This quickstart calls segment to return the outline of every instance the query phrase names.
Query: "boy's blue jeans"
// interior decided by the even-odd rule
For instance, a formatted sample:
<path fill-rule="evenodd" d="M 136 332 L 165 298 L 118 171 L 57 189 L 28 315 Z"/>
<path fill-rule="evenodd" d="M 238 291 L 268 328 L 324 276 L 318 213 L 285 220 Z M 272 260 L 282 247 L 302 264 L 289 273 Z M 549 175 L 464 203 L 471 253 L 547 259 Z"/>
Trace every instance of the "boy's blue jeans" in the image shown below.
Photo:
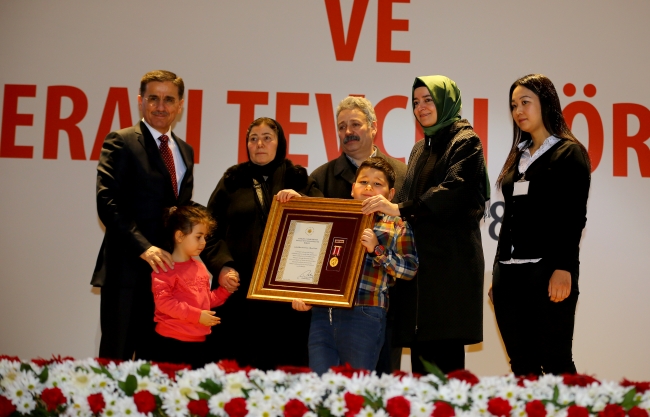
<path fill-rule="evenodd" d="M 351 309 L 319 307 L 313 307 L 308 345 L 309 351 L 309 365 L 312 370 L 320 375 L 328 371 L 330 367 L 342 365 L 348 363 L 354 368 L 372 371 L 375 369 L 385 337 L 386 319 L 386 310 L 381 307 L 359 306 Z"/>

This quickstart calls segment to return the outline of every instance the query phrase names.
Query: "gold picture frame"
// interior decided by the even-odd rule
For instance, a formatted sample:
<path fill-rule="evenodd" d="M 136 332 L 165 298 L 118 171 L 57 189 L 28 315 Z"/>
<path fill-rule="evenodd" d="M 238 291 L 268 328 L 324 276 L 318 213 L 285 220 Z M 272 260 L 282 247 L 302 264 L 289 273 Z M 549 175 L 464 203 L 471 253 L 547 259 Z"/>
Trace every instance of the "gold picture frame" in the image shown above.
<path fill-rule="evenodd" d="M 359 241 L 363 230 L 374 226 L 374 216 L 362 215 L 361 210 L 361 201 L 341 199 L 301 197 L 282 204 L 274 200 L 271 207 L 248 293 L 249 299 L 289 302 L 298 297 L 308 304 L 335 307 L 352 307 L 366 251 Z"/>

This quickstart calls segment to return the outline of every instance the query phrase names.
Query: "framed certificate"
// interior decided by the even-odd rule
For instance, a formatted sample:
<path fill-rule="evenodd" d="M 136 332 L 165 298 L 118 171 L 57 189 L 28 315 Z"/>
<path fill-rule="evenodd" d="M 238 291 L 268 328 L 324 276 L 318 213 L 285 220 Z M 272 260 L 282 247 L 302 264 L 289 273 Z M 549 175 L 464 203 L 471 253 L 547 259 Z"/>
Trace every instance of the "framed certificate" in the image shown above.
<path fill-rule="evenodd" d="M 273 201 L 248 293 L 248 298 L 255 299 L 291 302 L 295 298 L 303 299 L 307 304 L 340 307 L 352 307 L 366 250 L 359 242 L 364 229 L 373 227 L 374 217 L 361 214 L 361 201 L 353 200 L 300 197 L 285 203 Z"/>

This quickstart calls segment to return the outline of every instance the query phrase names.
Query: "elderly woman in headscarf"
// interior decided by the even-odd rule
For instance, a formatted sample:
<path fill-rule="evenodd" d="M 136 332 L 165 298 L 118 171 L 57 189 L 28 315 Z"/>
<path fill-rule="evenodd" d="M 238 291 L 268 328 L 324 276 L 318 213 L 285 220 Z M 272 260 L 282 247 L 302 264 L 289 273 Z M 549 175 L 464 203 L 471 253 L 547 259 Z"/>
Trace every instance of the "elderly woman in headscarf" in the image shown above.
<path fill-rule="evenodd" d="M 412 225 L 421 266 L 415 280 L 398 283 L 391 291 L 391 308 L 395 308 L 394 345 L 410 347 L 413 372 L 426 373 L 421 358 L 437 365 L 444 373 L 465 368 L 465 345 L 482 342 L 484 263 L 480 227 L 490 190 L 481 141 L 467 120 L 461 118 L 461 93 L 455 82 L 443 75 L 417 77 L 412 87 L 412 101 L 414 115 L 424 130 L 425 138 L 416 143 L 410 155 L 405 182 L 394 204 L 378 195 L 363 202 L 363 213 L 381 212 L 401 216 Z"/>
<path fill-rule="evenodd" d="M 277 121 L 264 117 L 252 121 L 245 138 L 249 161 L 229 168 L 220 180 L 208 202 L 208 209 L 217 221 L 217 227 L 200 256 L 214 277 L 213 286 L 217 283 L 230 291 L 237 290 L 224 305 L 218 308 L 216 315 L 221 318 L 221 325 L 214 326 L 210 342 L 210 360 L 234 359 L 242 366 L 252 366 L 264 370 L 273 369 L 281 365 L 307 366 L 308 362 L 307 343 L 310 317 L 292 309 L 291 304 L 246 299 L 271 205 L 274 197 L 286 202 L 291 194 L 322 197 L 322 193 L 314 187 L 313 181 L 309 179 L 305 168 L 295 165 L 286 158 L 287 142 L 281 126 Z"/>

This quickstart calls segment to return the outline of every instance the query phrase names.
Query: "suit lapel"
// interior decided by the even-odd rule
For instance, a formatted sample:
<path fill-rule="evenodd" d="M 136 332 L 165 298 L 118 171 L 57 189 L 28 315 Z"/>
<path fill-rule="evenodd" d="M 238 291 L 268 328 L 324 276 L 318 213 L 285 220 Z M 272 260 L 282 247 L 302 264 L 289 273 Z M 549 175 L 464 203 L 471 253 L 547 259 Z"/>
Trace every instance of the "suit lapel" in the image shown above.
<path fill-rule="evenodd" d="M 191 151 L 191 147 L 179 138 L 172 132 L 172 136 L 181 154 L 183 161 L 185 165 L 186 169 L 185 173 L 179 187 L 179 197 L 181 193 L 187 185 L 192 175 L 194 162 L 193 159 L 193 154 Z"/>

